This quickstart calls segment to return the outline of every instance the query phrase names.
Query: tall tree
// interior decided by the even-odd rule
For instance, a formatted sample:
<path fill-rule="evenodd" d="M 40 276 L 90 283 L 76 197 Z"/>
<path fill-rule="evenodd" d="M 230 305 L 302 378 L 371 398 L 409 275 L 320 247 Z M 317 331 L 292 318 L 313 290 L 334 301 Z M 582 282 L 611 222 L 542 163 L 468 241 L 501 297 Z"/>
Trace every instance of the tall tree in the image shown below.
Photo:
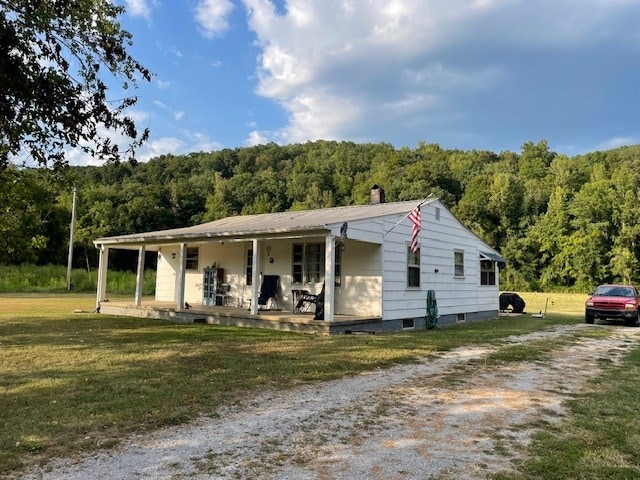
<path fill-rule="evenodd" d="M 137 86 L 139 79 L 151 80 L 150 72 L 128 54 L 126 49 L 131 46 L 131 34 L 121 28 L 117 18 L 124 11 L 124 7 L 114 5 L 108 0 L 0 0 L 0 169 L 5 168 L 13 157 L 24 154 L 30 155 L 38 164 L 58 166 L 65 163 L 65 147 L 78 147 L 92 156 L 118 161 L 124 153 L 133 160 L 134 151 L 148 136 L 148 130 L 139 133 L 132 118 L 125 111 L 138 101 L 134 95 L 114 102 L 107 98 L 107 81 L 102 75 L 117 79 L 123 90 Z M 109 136 L 114 133 L 123 136 L 132 143 L 123 151 Z"/>

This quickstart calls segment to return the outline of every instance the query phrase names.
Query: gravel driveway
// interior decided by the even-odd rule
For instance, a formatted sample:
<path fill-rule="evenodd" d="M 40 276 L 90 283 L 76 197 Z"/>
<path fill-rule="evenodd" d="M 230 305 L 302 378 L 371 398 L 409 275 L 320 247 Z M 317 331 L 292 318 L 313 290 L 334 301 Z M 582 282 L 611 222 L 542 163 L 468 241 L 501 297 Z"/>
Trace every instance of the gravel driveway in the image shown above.
<path fill-rule="evenodd" d="M 588 379 L 602 372 L 597 360 L 604 357 L 616 361 L 640 342 L 640 329 L 605 326 L 571 325 L 503 340 L 503 344 L 518 344 L 546 339 L 568 340 L 554 351 L 550 361 L 485 364 L 482 360 L 496 347 L 482 346 L 462 348 L 427 358 L 419 364 L 404 365 L 286 391 L 259 395 L 223 410 L 217 418 L 203 418 L 189 425 L 165 429 L 149 435 L 130 438 L 118 449 L 80 458 L 58 460 L 24 477 L 31 479 L 258 479 L 482 479 L 494 472 L 510 468 L 508 452 L 519 455 L 518 448 L 527 442 L 532 432 L 529 425 L 536 420 L 558 421 L 564 413 L 563 402 L 573 394 L 586 388 Z M 573 338 L 573 334 L 585 328 L 608 328 L 612 335 L 606 339 Z"/>

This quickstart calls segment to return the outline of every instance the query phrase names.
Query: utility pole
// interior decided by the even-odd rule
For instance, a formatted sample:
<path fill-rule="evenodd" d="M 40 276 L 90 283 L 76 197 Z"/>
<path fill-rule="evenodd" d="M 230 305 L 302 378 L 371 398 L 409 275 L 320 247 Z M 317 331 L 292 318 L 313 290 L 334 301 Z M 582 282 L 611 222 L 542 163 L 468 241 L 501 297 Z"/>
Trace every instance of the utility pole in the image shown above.
<path fill-rule="evenodd" d="M 74 235 L 74 231 L 76 212 L 76 189 L 74 186 L 73 190 L 72 213 L 70 228 L 70 236 L 68 254 L 67 277 L 67 290 L 71 290 L 71 277 L 72 269 L 73 251 Z"/>

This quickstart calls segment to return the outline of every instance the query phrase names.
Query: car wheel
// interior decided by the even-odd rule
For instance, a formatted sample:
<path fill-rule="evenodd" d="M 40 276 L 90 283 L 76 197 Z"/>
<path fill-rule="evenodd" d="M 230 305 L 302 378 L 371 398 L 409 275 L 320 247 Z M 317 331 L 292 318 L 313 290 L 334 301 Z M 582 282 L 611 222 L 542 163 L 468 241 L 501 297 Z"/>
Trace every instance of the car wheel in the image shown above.
<path fill-rule="evenodd" d="M 585 315 L 585 320 L 587 324 L 593 324 L 594 322 L 594 316 L 591 314 L 587 312 Z"/>
<path fill-rule="evenodd" d="M 627 326 L 638 327 L 640 326 L 640 320 L 638 315 L 637 313 L 634 317 L 630 318 L 625 322 Z"/>

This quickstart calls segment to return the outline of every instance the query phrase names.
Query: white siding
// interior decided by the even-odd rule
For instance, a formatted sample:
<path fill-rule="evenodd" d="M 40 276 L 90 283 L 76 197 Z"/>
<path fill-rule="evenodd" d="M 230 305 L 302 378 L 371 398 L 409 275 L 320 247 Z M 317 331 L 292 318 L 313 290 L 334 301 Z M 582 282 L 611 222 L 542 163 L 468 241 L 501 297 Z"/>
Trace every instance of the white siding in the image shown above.
<path fill-rule="evenodd" d="M 335 290 L 335 314 L 383 316 L 384 321 L 425 316 L 427 289 L 435 290 L 440 315 L 498 310 L 498 286 L 480 286 L 480 252 L 489 248 L 466 228 L 439 202 L 435 201 L 422 207 L 422 229 L 420 233 L 421 259 L 420 288 L 407 288 L 407 253 L 411 232 L 410 221 L 406 219 L 396 226 L 402 215 L 394 215 L 373 220 L 349 222 L 348 237 L 342 257 L 342 285 Z M 215 263 L 225 270 L 225 283 L 229 284 L 232 304 L 248 306 L 250 290 L 245 281 L 245 261 L 250 242 L 216 242 L 200 243 L 199 270 L 187 270 L 186 277 L 185 300 L 197 306 L 202 300 L 202 269 Z M 292 255 L 294 243 L 325 243 L 324 235 L 301 239 L 276 239 L 260 241 L 260 260 L 259 271 L 254 273 L 254 281 L 260 281 L 260 274 L 279 275 L 281 283 L 280 307 L 286 310 L 293 310 L 292 289 L 305 289 L 318 294 L 323 284 L 292 284 Z M 156 300 L 174 301 L 175 279 L 179 259 L 170 258 L 173 251 L 179 252 L 179 245 L 164 245 L 159 252 L 156 288 Z M 464 251 L 464 278 L 454 278 L 454 250 Z M 440 220 L 435 219 L 435 208 L 440 207 Z M 381 238 L 385 239 L 381 245 L 377 243 Z"/>
<path fill-rule="evenodd" d="M 336 314 L 374 316 L 382 316 L 382 293 L 380 245 L 358 242 L 347 240 L 342 257 L 342 284 L 340 288 L 336 288 Z"/>
<path fill-rule="evenodd" d="M 245 273 L 244 269 L 245 243 L 227 243 L 213 242 L 205 244 L 189 244 L 188 248 L 199 247 L 199 264 L 197 270 L 187 270 L 185 282 L 185 300 L 192 305 L 198 305 L 202 303 L 203 279 L 203 268 L 211 266 L 215 262 L 218 267 L 224 269 L 224 282 L 231 286 L 230 294 L 234 302 L 238 299 L 243 297 L 243 287 L 245 297 L 250 298 L 249 290 L 245 286 Z M 174 301 L 175 295 L 175 281 L 179 258 L 179 245 L 161 247 L 158 258 L 156 282 L 156 300 L 163 301 Z M 175 248 L 177 258 L 173 259 L 171 256 Z"/>
<path fill-rule="evenodd" d="M 384 318 L 389 320 L 424 316 L 426 312 L 426 292 L 430 289 L 435 291 L 440 315 L 447 315 L 492 310 L 498 310 L 498 286 L 480 286 L 480 275 L 479 252 L 487 246 L 466 228 L 445 208 L 437 202 L 422 207 L 422 229 L 419 236 L 421 249 L 421 285 L 419 289 L 407 288 L 407 250 L 410 239 L 411 229 L 409 221 L 405 220 L 386 235 L 384 249 Z M 464 277 L 458 279 L 454 275 L 454 254 L 456 250 L 464 252 Z M 440 220 L 435 220 L 435 207 L 440 207 Z M 385 227 L 385 231 L 393 227 L 395 222 L 389 221 Z"/>
<path fill-rule="evenodd" d="M 380 245 L 359 242 L 348 239 L 342 257 L 342 286 L 336 289 L 336 314 L 381 316 L 382 283 L 380 276 Z M 197 245 L 189 244 L 189 247 L 199 246 L 199 270 L 187 270 L 185 285 L 185 298 L 188 303 L 198 306 L 202 301 L 202 270 L 216 262 L 216 267 L 224 269 L 224 282 L 230 285 L 231 305 L 247 305 L 251 295 L 250 289 L 245 280 L 245 268 L 246 250 L 251 247 L 249 242 L 234 242 L 228 243 L 213 242 Z M 323 283 L 303 284 L 292 284 L 293 243 L 324 243 L 324 237 L 313 237 L 302 240 L 273 240 L 260 242 L 260 259 L 259 274 L 280 276 L 281 290 L 279 299 L 280 307 L 286 310 L 293 310 L 292 289 L 305 289 L 313 293 L 319 293 Z M 156 283 L 156 301 L 174 301 L 175 281 L 179 258 L 178 259 L 179 245 L 162 247 L 159 253 Z M 176 259 L 170 258 L 175 247 Z M 270 256 L 266 254 L 269 246 Z"/>
<path fill-rule="evenodd" d="M 155 299 L 158 301 L 175 301 L 175 293 L 176 274 L 178 266 L 178 255 L 179 249 L 177 245 L 174 246 L 161 246 L 158 252 L 156 279 Z M 176 254 L 176 258 L 172 260 L 171 255 L 175 249 Z"/>

